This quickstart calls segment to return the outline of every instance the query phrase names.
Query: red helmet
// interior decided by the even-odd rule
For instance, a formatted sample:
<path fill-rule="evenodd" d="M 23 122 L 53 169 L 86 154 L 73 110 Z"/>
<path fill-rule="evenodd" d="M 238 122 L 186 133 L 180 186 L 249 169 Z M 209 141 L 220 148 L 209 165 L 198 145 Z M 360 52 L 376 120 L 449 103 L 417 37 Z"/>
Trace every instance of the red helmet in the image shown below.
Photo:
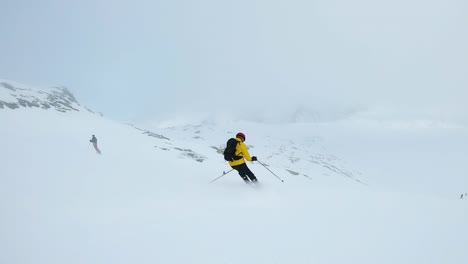
<path fill-rule="evenodd" d="M 245 141 L 245 135 L 241 132 L 237 133 L 236 136 L 238 138 L 242 138 L 243 141 Z"/>

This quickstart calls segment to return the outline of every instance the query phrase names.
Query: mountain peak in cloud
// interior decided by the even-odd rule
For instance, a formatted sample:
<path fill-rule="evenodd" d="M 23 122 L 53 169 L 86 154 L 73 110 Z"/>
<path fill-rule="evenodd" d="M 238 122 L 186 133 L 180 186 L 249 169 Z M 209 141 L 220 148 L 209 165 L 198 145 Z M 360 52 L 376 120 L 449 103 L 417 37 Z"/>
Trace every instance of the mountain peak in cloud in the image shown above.
<path fill-rule="evenodd" d="M 31 87 L 11 81 L 1 80 L 0 78 L 0 109 L 10 109 L 14 110 L 20 108 L 37 108 L 46 110 L 49 109 L 53 109 L 60 112 L 83 111 L 87 111 L 92 112 L 92 111 L 80 105 L 73 94 L 65 87 L 53 87 L 39 88 Z"/>

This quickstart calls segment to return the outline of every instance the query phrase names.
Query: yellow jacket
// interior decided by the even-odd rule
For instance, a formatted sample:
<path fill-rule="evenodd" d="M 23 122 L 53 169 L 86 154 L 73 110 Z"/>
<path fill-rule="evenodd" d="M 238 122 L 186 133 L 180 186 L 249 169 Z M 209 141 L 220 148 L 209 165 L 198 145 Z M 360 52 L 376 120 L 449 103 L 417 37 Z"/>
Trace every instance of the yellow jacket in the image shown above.
<path fill-rule="evenodd" d="M 243 143 L 241 139 L 237 138 L 234 138 L 240 143 L 236 145 L 236 150 L 235 155 L 244 157 L 238 160 L 230 161 L 229 160 L 229 165 L 232 166 L 240 165 L 241 164 L 245 163 L 245 159 L 249 161 L 253 161 L 252 160 L 250 153 L 248 151 L 247 145 L 244 143 Z"/>

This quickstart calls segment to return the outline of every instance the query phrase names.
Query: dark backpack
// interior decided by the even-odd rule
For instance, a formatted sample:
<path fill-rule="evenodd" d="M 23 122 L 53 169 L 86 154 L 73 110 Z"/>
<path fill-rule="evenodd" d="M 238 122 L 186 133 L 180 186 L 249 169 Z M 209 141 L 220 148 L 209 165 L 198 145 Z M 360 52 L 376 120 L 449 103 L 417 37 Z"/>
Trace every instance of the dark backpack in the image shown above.
<path fill-rule="evenodd" d="M 241 159 L 244 157 L 235 155 L 237 144 L 239 143 L 236 139 L 232 138 L 231 138 L 227 141 L 226 146 L 226 147 L 223 153 L 225 161 L 232 161 Z"/>

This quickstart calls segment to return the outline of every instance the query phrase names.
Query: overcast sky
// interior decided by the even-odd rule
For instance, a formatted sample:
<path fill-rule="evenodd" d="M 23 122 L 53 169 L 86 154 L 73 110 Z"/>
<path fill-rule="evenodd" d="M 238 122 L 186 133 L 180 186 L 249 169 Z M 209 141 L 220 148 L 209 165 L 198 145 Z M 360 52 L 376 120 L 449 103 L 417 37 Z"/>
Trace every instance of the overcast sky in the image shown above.
<path fill-rule="evenodd" d="M 468 112 L 468 2 L 464 0 L 315 0 L 243 0 L 231 1 L 209 0 L 127 0 L 0 0 L 0 77 L 32 85 L 63 85 L 69 87 L 81 103 L 114 118 L 123 120 L 149 118 L 161 114 L 174 114 L 182 110 L 217 112 L 225 101 L 231 101 L 229 108 L 238 113 L 247 114 L 288 112 L 300 105 L 320 109 L 334 108 L 380 106 L 452 112 Z"/>

